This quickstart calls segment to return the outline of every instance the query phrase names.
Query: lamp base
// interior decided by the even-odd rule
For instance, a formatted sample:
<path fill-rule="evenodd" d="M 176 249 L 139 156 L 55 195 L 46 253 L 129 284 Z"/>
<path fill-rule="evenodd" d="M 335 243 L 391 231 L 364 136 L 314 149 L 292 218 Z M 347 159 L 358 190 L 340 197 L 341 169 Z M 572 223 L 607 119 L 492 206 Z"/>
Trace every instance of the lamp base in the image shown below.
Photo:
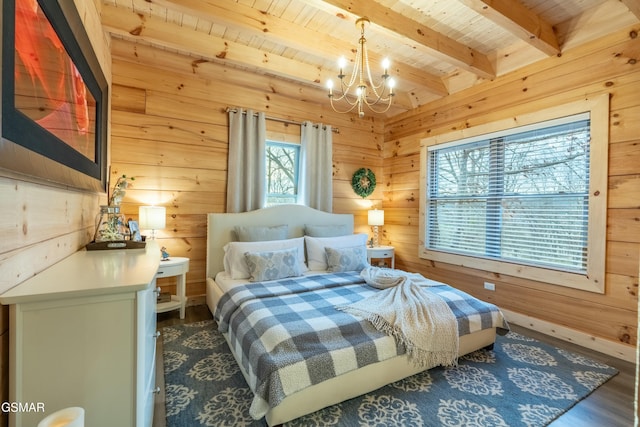
<path fill-rule="evenodd" d="M 374 234 L 373 241 L 373 245 L 374 247 L 378 247 L 379 245 L 378 235 L 379 235 L 378 227 L 376 224 L 374 227 L 373 225 Z"/>

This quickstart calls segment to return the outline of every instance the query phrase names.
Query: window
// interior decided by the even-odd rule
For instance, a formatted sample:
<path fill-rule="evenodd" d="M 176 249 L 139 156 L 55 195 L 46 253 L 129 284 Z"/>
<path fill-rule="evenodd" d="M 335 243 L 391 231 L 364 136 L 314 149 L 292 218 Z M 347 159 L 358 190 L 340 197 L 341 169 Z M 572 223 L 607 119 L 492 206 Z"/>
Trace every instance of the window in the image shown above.
<path fill-rule="evenodd" d="M 593 147 L 601 156 L 600 141 L 593 139 L 591 111 L 511 128 L 493 131 L 425 147 L 424 160 L 426 171 L 424 178 L 423 229 L 421 233 L 424 238 L 421 254 L 429 258 L 435 255 L 442 260 L 477 268 L 490 266 L 491 270 L 540 280 L 546 270 L 546 277 L 541 281 L 549 282 L 549 276 L 575 276 L 594 285 L 585 287 L 602 293 L 604 271 L 604 251 L 595 240 L 596 234 L 605 241 L 605 224 L 594 225 L 606 207 L 606 196 L 590 190 L 601 187 L 602 172 L 596 173 L 596 183 L 592 182 Z M 605 203 L 592 203 L 592 194 Z M 598 158 L 598 164 L 603 163 L 606 172 L 606 159 Z M 599 273 L 597 278 L 590 276 L 596 269 Z"/>
<path fill-rule="evenodd" d="M 290 203 L 296 203 L 298 186 L 298 169 L 300 148 L 299 144 L 271 141 L 267 141 L 266 146 L 266 166 L 267 206 Z"/>
<path fill-rule="evenodd" d="M 461 142 L 445 148 L 434 147 L 429 151 L 427 205 L 427 248 L 434 249 L 586 273 L 586 258 L 588 211 L 590 122 L 587 114 L 568 118 L 560 124 L 543 123 L 531 130 L 503 135 L 488 135 L 476 142 Z"/>

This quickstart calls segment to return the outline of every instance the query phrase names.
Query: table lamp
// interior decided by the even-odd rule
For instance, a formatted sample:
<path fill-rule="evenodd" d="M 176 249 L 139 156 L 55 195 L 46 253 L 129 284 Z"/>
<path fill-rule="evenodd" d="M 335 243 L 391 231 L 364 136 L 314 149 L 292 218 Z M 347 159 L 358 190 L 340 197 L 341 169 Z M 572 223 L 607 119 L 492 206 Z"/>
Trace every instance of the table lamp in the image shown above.
<path fill-rule="evenodd" d="M 368 225 L 373 226 L 374 233 L 374 237 L 373 239 L 375 247 L 379 246 L 378 237 L 378 227 L 384 225 L 384 210 L 373 209 L 368 211 Z"/>
<path fill-rule="evenodd" d="M 139 225 L 140 229 L 151 230 L 151 239 L 154 240 L 156 236 L 155 235 L 156 230 L 165 228 L 166 224 L 166 210 L 164 207 L 154 206 L 139 206 Z"/>

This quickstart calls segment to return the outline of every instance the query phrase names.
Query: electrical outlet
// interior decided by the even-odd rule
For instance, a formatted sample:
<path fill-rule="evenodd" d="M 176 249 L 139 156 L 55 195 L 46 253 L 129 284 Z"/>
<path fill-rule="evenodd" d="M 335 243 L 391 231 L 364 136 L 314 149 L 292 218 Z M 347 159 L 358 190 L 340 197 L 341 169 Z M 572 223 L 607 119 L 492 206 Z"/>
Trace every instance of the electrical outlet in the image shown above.
<path fill-rule="evenodd" d="M 488 282 L 484 282 L 484 289 L 492 291 L 495 291 L 495 284 L 493 283 Z"/>

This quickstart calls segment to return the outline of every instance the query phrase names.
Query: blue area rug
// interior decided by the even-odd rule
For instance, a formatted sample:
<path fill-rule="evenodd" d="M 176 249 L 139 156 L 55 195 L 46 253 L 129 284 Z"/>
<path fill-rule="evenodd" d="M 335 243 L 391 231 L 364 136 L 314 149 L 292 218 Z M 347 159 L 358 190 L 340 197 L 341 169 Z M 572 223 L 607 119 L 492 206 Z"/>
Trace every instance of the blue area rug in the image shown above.
<path fill-rule="evenodd" d="M 462 426 L 466 427 L 509 426 L 544 427 L 617 373 L 614 368 L 576 354 L 562 350 L 511 331 L 507 336 L 499 337 L 493 350 L 480 350 L 463 357 L 455 368 L 435 368 L 397 382 L 367 394 L 289 422 L 285 426 Z M 224 339 L 212 320 L 163 328 L 167 427 L 204 426 L 266 426 L 265 420 L 252 420 L 248 414 L 252 395 Z"/>

